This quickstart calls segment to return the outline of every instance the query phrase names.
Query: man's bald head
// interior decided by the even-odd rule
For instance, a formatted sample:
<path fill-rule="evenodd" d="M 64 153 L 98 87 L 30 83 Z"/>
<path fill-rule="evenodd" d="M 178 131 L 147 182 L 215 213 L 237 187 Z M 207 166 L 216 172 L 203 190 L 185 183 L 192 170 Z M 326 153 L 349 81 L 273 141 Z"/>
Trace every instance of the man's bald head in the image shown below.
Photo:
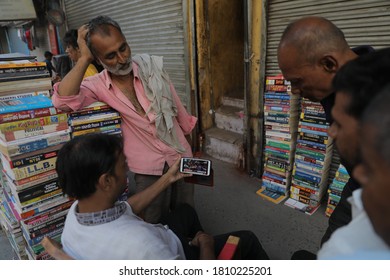
<path fill-rule="evenodd" d="M 349 46 L 345 39 L 343 32 L 329 20 L 319 17 L 310 16 L 299 19 L 289 24 L 283 33 L 278 48 L 278 53 L 285 48 L 294 48 L 299 51 L 299 52 L 306 62 L 314 63 L 318 57 L 328 52 L 345 52 L 349 50 Z"/>

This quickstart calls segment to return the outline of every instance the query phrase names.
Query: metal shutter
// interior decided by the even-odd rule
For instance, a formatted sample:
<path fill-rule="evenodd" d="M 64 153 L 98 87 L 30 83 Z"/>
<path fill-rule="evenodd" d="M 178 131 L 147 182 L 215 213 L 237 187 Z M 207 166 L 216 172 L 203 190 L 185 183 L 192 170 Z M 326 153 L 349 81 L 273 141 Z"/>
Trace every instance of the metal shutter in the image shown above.
<path fill-rule="evenodd" d="M 277 61 L 276 53 L 279 41 L 282 33 L 287 24 L 294 20 L 304 16 L 314 15 L 324 17 L 335 23 L 344 33 L 349 44 L 352 47 L 360 45 L 370 45 L 377 49 L 390 46 L 390 1 L 386 0 L 349 0 L 345 1 L 335 0 L 322 0 L 318 1 L 314 0 L 268 0 L 267 25 L 266 75 L 271 75 L 280 73 Z"/>
<path fill-rule="evenodd" d="M 65 0 L 65 9 L 68 27 L 76 29 L 94 17 L 100 15 L 106 15 L 114 19 L 119 23 L 126 38 L 131 48 L 132 54 L 141 53 L 147 53 L 153 55 L 164 56 L 164 67 L 168 73 L 183 104 L 190 110 L 189 77 L 188 67 L 186 67 L 187 57 L 186 52 L 185 29 L 183 12 L 186 1 L 176 0 L 141 0 L 121 1 L 103 0 L 99 1 L 91 0 Z"/>

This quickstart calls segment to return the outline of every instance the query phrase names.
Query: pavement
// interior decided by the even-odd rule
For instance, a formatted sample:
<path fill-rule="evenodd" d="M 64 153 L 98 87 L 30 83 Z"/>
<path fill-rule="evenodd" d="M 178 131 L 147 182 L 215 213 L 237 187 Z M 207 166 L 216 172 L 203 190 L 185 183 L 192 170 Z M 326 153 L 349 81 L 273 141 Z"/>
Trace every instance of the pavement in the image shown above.
<path fill-rule="evenodd" d="M 319 249 L 320 240 L 327 226 L 328 219 L 325 215 L 325 209 L 326 205 L 322 205 L 314 214 L 310 216 L 282 204 L 275 204 L 264 199 L 255 193 L 260 187 L 259 179 L 248 176 L 246 172 L 240 171 L 232 165 L 209 157 L 213 161 L 214 177 L 214 187 L 195 185 L 195 207 L 205 231 L 214 235 L 239 230 L 250 230 L 254 232 L 272 260 L 288 260 L 295 251 L 302 249 L 315 252 Z M 0 230 L 0 260 L 10 260 L 15 258 L 10 245 L 4 233 Z"/>

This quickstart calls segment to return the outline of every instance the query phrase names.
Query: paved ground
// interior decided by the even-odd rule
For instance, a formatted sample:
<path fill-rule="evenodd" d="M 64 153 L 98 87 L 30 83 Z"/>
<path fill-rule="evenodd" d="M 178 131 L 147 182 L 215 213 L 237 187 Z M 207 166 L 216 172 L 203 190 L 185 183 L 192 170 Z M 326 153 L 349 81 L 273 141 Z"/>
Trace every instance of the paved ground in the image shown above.
<path fill-rule="evenodd" d="M 201 221 L 206 231 L 215 234 L 244 229 L 252 230 L 257 236 L 272 259 L 289 259 L 294 251 L 304 249 L 314 252 L 318 250 L 319 243 L 327 224 L 328 220 L 325 216 L 325 206 L 320 207 L 317 212 L 310 216 L 283 205 L 283 203 L 276 205 L 258 196 L 256 192 L 259 188 L 259 179 L 250 178 L 247 174 L 236 169 L 229 164 L 213 159 L 212 158 L 215 175 L 215 187 L 209 187 L 197 185 L 195 192 L 196 207 Z M 0 231 L 0 259 L 7 260 L 15 258 L 11 248 L 3 232 Z"/>

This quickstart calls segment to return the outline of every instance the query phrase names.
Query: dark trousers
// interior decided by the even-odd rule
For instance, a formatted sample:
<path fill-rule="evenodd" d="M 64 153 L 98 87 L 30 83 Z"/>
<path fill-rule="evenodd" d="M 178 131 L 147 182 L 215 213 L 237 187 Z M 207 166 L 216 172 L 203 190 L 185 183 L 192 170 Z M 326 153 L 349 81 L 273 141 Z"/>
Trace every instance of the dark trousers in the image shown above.
<path fill-rule="evenodd" d="M 194 208 L 187 204 L 181 204 L 176 207 L 176 209 L 164 217 L 161 222 L 168 225 L 171 230 L 177 235 L 181 242 L 187 259 L 193 259 L 191 260 L 199 259 L 199 248 L 194 246 L 189 246 L 189 241 L 193 239 L 198 231 L 204 231 L 201 225 L 197 214 Z M 215 255 L 218 256 L 230 235 L 233 235 L 240 238 L 239 249 L 240 247 L 240 259 L 249 260 L 268 260 L 269 258 L 266 252 L 265 252 L 256 236 L 250 231 L 242 230 L 214 236 L 215 251 Z"/>

